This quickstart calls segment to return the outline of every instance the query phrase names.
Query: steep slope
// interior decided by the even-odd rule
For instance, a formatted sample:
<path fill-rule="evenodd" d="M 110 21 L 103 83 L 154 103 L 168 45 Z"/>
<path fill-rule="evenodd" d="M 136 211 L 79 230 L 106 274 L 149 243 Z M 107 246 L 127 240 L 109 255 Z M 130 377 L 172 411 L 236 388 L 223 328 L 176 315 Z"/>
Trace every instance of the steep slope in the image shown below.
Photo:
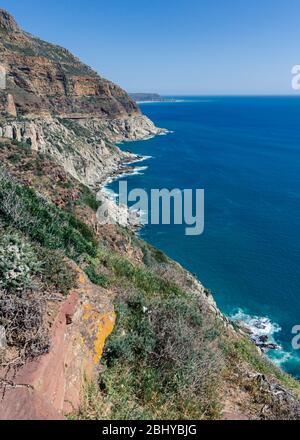
<path fill-rule="evenodd" d="M 20 30 L 14 19 L 2 9 L 0 13 L 0 45 L 1 75 L 0 107 L 0 358 L 0 418 L 62 418 L 71 412 L 73 418 L 194 419 L 233 418 L 242 419 L 300 419 L 300 386 L 297 382 L 270 363 L 238 325 L 231 322 L 218 310 L 212 296 L 198 280 L 175 262 L 134 235 L 132 230 L 116 225 L 99 225 L 96 214 L 100 203 L 91 189 L 113 174 L 124 171 L 123 164 L 136 158 L 131 153 L 122 153 L 113 143 L 117 141 L 140 139 L 163 132 L 142 115 L 127 94 L 117 86 L 100 77 L 66 50 L 41 41 Z"/>
<path fill-rule="evenodd" d="M 109 174 L 117 171 L 121 162 L 135 158 L 131 155 L 123 153 L 112 144 L 117 141 L 143 139 L 165 131 L 155 127 L 149 119 L 143 116 L 135 103 L 124 90 L 111 82 L 104 79 L 65 49 L 43 41 L 21 30 L 12 16 L 0 9 L 0 73 L 1 77 L 0 102 L 0 136 L 8 138 L 31 145 L 33 149 L 50 154 L 75 177 L 90 185 L 94 185 L 98 182 L 104 180 Z"/>
<path fill-rule="evenodd" d="M 139 239 L 129 230 L 116 225 L 97 225 L 96 209 L 99 205 L 92 191 L 81 184 L 50 158 L 6 140 L 0 143 L 0 234 L 0 339 L 0 389 L 5 396 L 0 402 L 0 419 L 15 418 L 62 418 L 66 413 L 80 419 L 216 419 L 300 419 L 299 384 L 270 363 L 244 332 L 221 314 L 211 295 L 197 279 L 161 252 Z M 22 249 L 22 260 L 29 268 L 26 278 L 18 278 L 18 285 L 9 283 L 10 264 L 12 247 L 7 245 L 13 240 L 15 249 Z M 30 264 L 34 256 L 40 261 L 38 266 Z"/>
<path fill-rule="evenodd" d="M 47 43 L 24 32 L 20 29 L 13 18 L 6 12 L 0 9 L 0 62 L 7 72 L 7 92 L 13 96 L 18 115 L 32 114 L 36 115 L 47 114 L 75 118 L 89 118 L 93 116 L 114 118 L 140 114 L 138 108 L 132 99 L 118 86 L 102 78 L 90 68 L 82 63 L 66 49 Z"/>

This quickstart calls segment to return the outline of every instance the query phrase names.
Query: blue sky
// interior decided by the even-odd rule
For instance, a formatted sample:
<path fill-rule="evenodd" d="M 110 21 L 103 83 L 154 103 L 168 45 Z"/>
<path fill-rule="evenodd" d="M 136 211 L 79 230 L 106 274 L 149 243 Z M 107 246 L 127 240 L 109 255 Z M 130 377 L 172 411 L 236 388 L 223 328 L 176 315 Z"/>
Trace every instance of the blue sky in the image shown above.
<path fill-rule="evenodd" d="M 166 94 L 295 94 L 291 88 L 291 67 L 300 63 L 300 0 L 116 0 L 0 0 L 0 6 L 12 13 L 23 28 L 44 39 L 65 46 L 104 76 L 132 92 L 157 92 Z"/>

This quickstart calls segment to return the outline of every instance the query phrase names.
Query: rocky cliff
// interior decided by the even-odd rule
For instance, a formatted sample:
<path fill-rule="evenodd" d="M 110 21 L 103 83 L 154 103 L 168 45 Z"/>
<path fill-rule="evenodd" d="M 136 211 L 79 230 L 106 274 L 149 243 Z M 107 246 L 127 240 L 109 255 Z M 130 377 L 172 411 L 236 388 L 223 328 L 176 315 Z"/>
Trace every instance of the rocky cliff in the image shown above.
<path fill-rule="evenodd" d="M 101 203 L 91 189 L 113 174 L 124 171 L 123 165 L 136 157 L 130 153 L 123 153 L 113 143 L 117 141 L 142 139 L 164 132 L 141 114 L 136 105 L 121 88 L 102 78 L 64 49 L 41 41 L 22 31 L 8 13 L 0 10 L 0 19 L 0 256 L 0 419 L 61 419 L 67 416 L 82 419 L 300 419 L 300 384 L 271 364 L 238 324 L 230 322 L 218 309 L 210 292 L 192 275 L 161 252 L 138 238 L 132 230 L 118 225 L 100 225 L 97 219 L 97 211 Z"/>
<path fill-rule="evenodd" d="M 86 119 L 92 116 L 114 118 L 140 114 L 133 100 L 118 86 L 104 79 L 74 56 L 66 49 L 47 43 L 24 32 L 19 28 L 14 19 L 6 11 L 0 10 L 0 62 L 6 70 L 7 80 L 6 92 L 13 96 L 18 115 L 47 115 Z"/>
<path fill-rule="evenodd" d="M 99 372 L 99 362 L 103 352 L 106 339 L 112 331 L 115 323 L 115 315 L 110 297 L 105 290 L 92 284 L 84 273 L 76 268 L 78 288 L 73 290 L 60 304 L 53 302 L 51 307 L 49 302 L 48 308 L 51 321 L 50 346 L 48 353 L 18 368 L 17 372 L 12 370 L 5 377 L 5 395 L 0 401 L 0 420 L 41 419 L 63 419 L 66 414 L 71 412 L 80 406 L 84 384 L 94 379 L 97 371 Z M 0 370 L 0 382 L 3 377 Z"/>
<path fill-rule="evenodd" d="M 111 173 L 116 172 L 121 162 L 134 157 L 120 151 L 113 143 L 117 141 L 142 139 L 164 132 L 156 127 L 149 119 L 143 116 L 135 103 L 124 90 L 100 76 L 65 49 L 43 41 L 21 30 L 12 16 L 5 11 L 0 10 L 0 73 L 2 80 L 0 92 L 0 136 L 31 145 L 35 150 L 52 155 L 57 161 L 62 162 L 72 175 L 91 185 L 103 180 Z"/>

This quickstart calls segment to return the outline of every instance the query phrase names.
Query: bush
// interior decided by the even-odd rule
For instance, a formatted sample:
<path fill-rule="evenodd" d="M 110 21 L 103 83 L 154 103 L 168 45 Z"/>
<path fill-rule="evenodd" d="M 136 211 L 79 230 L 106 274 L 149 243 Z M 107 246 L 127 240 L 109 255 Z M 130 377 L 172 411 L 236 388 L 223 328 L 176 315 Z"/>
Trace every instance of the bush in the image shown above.
<path fill-rule="evenodd" d="M 105 288 L 108 287 L 109 283 L 109 281 L 106 275 L 99 273 L 98 273 L 93 265 L 89 265 L 85 270 L 86 275 L 88 276 L 91 282 L 95 284 Z"/>
<path fill-rule="evenodd" d="M 8 155 L 8 160 L 14 164 L 18 163 L 22 159 L 22 155 L 17 153 L 15 153 L 13 154 L 9 156 Z"/>
<path fill-rule="evenodd" d="M 82 185 L 81 189 L 82 191 L 81 200 L 80 198 L 80 203 L 85 204 L 83 205 L 89 206 L 92 210 L 96 212 L 101 205 L 101 201 L 99 201 L 97 200 L 95 195 L 92 190 L 91 190 L 87 187 L 83 185 Z"/>
<path fill-rule="evenodd" d="M 39 247 L 37 250 L 41 263 L 41 277 L 44 285 L 49 289 L 54 290 L 63 294 L 63 295 L 67 295 L 71 289 L 75 288 L 76 286 L 77 275 L 74 269 L 68 264 L 64 255 L 62 251 L 48 250 L 48 249 Z"/>
<path fill-rule="evenodd" d="M 31 149 L 31 142 L 29 138 L 28 141 L 24 142 L 21 142 L 15 139 L 11 141 L 11 144 L 27 150 L 28 151 L 32 150 Z"/>
<path fill-rule="evenodd" d="M 151 271 L 138 266 L 133 265 L 129 260 L 114 253 L 102 250 L 98 255 L 99 263 L 101 263 L 113 271 L 116 277 L 121 278 L 126 278 L 128 281 L 133 283 L 137 288 L 142 290 L 147 293 L 152 294 L 159 293 L 166 296 L 171 295 L 182 295 L 183 293 L 179 287 L 174 283 L 164 279 L 156 275 Z"/>
<path fill-rule="evenodd" d="M 28 359 L 32 359 L 47 352 L 49 348 L 49 342 L 48 333 L 43 322 L 43 318 L 45 313 L 47 300 L 45 296 L 36 292 L 33 295 L 28 292 L 23 292 L 19 295 L 7 295 L 7 292 L 0 290 L 0 325 L 5 328 L 7 343 L 11 346 L 18 350 L 18 355 L 13 363 L 10 359 L 9 366 L 14 367 L 20 366 L 25 363 Z M 2 360 L 1 368 L 7 366 Z"/>
<path fill-rule="evenodd" d="M 68 257 L 78 259 L 83 253 L 92 256 L 96 256 L 97 242 L 93 232 L 88 226 L 70 214 L 63 211 L 47 201 L 47 200 L 30 188 L 19 185 L 2 169 L 0 169 L 0 216 L 7 224 L 12 225 L 26 234 L 33 240 L 50 249 L 62 249 Z"/>
<path fill-rule="evenodd" d="M 158 264 L 167 264 L 169 261 L 168 257 L 161 251 L 157 249 L 146 243 L 145 243 L 142 249 L 143 253 L 143 261 L 146 266 L 151 268 L 152 267 Z"/>
<path fill-rule="evenodd" d="M 217 391 L 223 366 L 222 352 L 218 346 L 219 329 L 216 322 L 204 316 L 197 302 L 197 298 L 188 295 L 151 298 L 139 292 L 129 291 L 116 301 L 115 306 L 118 318 L 117 325 L 106 347 L 104 357 L 106 368 L 100 377 L 100 388 L 103 400 L 111 409 L 110 418 L 129 418 L 133 411 L 136 418 L 167 418 L 171 419 L 212 418 L 218 417 L 219 405 L 218 407 Z M 130 402 L 130 411 L 124 409 L 124 401 Z"/>
<path fill-rule="evenodd" d="M 38 263 L 36 255 L 31 246 L 22 239 L 19 235 L 13 234 L 9 234 L 1 237 L 0 240 L 0 288 L 10 291 L 21 291 L 29 287 L 32 282 L 32 276 L 40 269 L 40 265 Z"/>

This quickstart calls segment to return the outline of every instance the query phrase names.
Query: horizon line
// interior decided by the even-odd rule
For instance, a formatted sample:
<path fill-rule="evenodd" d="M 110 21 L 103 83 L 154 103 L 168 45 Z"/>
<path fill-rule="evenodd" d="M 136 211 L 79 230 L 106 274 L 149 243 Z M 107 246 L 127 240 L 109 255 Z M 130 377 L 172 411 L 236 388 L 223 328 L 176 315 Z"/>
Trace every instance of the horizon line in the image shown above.
<path fill-rule="evenodd" d="M 151 92 L 130 92 L 132 91 L 126 93 L 131 94 L 157 94 L 161 96 L 174 96 L 191 97 L 195 96 L 204 97 L 293 97 L 298 98 L 300 97 L 300 93 L 296 94 L 242 94 L 216 94 L 212 93 L 212 94 L 190 93 L 173 93 Z"/>

